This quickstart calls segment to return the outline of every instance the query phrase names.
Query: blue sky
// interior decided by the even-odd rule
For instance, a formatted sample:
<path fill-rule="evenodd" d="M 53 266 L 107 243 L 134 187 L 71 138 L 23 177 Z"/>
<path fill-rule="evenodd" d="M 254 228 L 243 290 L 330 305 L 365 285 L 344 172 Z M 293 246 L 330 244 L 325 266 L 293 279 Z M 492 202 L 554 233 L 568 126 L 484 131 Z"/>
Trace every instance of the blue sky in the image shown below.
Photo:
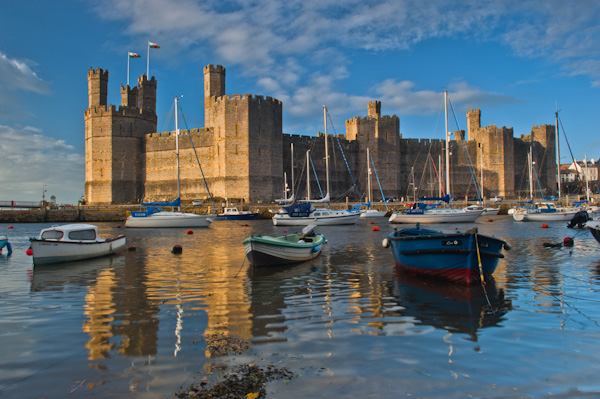
<path fill-rule="evenodd" d="M 466 129 L 466 110 L 481 108 L 483 125 L 514 127 L 515 136 L 529 133 L 534 125 L 553 124 L 557 106 L 574 157 L 600 158 L 600 50 L 600 3 L 593 1 L 437 1 L 433 0 L 349 1 L 313 0 L 291 1 L 270 0 L 240 1 L 153 0 L 55 1 L 35 0 L 3 2 L 0 18 L 0 200 L 40 201 L 43 187 L 61 203 L 75 203 L 84 193 L 84 111 L 87 107 L 87 72 L 90 67 L 109 69 L 109 103 L 120 105 L 120 85 L 127 82 L 127 51 L 137 52 L 143 57 L 130 60 L 130 84 L 146 70 L 147 40 L 161 45 L 150 53 L 150 74 L 158 79 L 157 101 L 158 131 L 173 130 L 166 120 L 175 95 L 183 95 L 182 105 L 189 127 L 203 127 L 203 66 L 221 63 L 227 70 L 226 94 L 249 94 L 275 97 L 283 102 L 283 131 L 289 133 L 311 135 L 323 130 L 322 104 L 327 106 L 333 123 L 328 132 L 345 133 L 345 119 L 367 115 L 367 101 L 381 100 L 383 115 L 399 115 L 404 138 L 443 138 L 443 90 L 448 89 L 459 124 L 451 123 L 449 130 Z M 561 163 L 568 163 L 571 159 L 563 136 L 561 140 Z"/>

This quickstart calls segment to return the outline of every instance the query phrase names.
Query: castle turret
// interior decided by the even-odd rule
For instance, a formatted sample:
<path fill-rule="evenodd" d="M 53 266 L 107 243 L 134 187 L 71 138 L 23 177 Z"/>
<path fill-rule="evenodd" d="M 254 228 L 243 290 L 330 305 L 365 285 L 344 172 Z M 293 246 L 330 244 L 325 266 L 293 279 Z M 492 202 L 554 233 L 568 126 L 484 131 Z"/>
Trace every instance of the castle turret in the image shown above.
<path fill-rule="evenodd" d="M 145 111 L 149 111 L 155 114 L 156 112 L 156 95 L 157 83 L 154 77 L 150 80 L 147 79 L 146 75 L 143 75 L 138 78 L 138 104 L 139 108 Z"/>
<path fill-rule="evenodd" d="M 100 68 L 96 69 L 90 68 L 88 72 L 88 85 L 89 107 L 90 108 L 107 105 L 107 96 L 108 76 L 108 72 Z"/>
<path fill-rule="evenodd" d="M 472 109 L 467 111 L 467 131 L 468 139 L 474 139 L 474 130 L 481 127 L 481 120 L 480 122 L 481 114 L 480 109 L 476 109 L 474 110 Z"/>
<path fill-rule="evenodd" d="M 379 101 L 370 101 L 368 104 L 368 117 L 376 119 L 379 119 L 381 114 L 381 102 Z"/>
<path fill-rule="evenodd" d="M 136 87 L 130 88 L 128 84 L 125 88 L 122 84 L 121 87 L 121 105 L 127 107 L 138 107 L 138 101 L 137 97 L 138 93 L 138 88 Z"/>

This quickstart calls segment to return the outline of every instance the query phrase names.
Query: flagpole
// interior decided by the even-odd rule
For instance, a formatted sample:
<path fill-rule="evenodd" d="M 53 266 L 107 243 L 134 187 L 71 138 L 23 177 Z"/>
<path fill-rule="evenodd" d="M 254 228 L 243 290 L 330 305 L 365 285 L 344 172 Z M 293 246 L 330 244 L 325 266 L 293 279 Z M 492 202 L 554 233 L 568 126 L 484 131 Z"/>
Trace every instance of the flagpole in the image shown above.
<path fill-rule="evenodd" d="M 146 73 L 147 79 L 149 79 L 149 53 L 150 43 L 151 42 L 147 41 L 147 75 Z"/>
<path fill-rule="evenodd" d="M 129 67 L 130 59 L 130 57 L 131 59 L 130 54 L 128 50 L 127 61 L 127 86 L 129 86 Z"/>

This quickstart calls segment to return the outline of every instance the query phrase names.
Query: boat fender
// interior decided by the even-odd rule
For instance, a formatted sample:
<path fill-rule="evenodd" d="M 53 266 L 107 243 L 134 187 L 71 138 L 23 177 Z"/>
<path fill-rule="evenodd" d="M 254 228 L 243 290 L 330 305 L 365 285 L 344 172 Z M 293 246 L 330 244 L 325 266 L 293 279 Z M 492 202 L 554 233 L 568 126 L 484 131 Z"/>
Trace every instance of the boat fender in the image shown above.
<path fill-rule="evenodd" d="M 503 245 L 503 247 L 505 250 L 509 250 L 511 249 L 511 245 L 509 243 L 505 242 Z"/>
<path fill-rule="evenodd" d="M 312 251 L 314 252 L 312 253 L 316 253 L 320 251 L 320 247 L 319 246 L 315 246 L 316 247 L 313 247 Z"/>
<path fill-rule="evenodd" d="M 26 250 L 26 254 L 29 256 L 32 256 L 33 254 L 33 252 L 31 248 L 29 248 Z"/>
<path fill-rule="evenodd" d="M 382 245 L 384 248 L 388 248 L 390 246 L 390 242 L 389 242 L 388 238 L 386 238 L 382 240 Z"/>
<path fill-rule="evenodd" d="M 174 254 L 181 254 L 182 252 L 182 246 L 178 244 L 175 244 L 171 252 Z"/>

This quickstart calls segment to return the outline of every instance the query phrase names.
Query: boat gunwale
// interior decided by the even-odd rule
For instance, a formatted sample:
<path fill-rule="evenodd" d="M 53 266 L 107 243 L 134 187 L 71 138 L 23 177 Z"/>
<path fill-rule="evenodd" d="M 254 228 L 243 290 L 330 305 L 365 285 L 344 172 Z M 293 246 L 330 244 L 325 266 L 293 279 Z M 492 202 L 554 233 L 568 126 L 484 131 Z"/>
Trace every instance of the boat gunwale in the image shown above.
<path fill-rule="evenodd" d="M 323 244 L 325 240 L 324 234 L 318 234 L 314 237 L 318 237 L 321 239 L 310 242 L 300 243 L 296 241 L 283 241 L 283 238 L 294 235 L 298 236 L 300 240 L 302 236 L 298 234 L 291 234 L 278 237 L 268 236 L 253 236 L 246 238 L 243 242 L 244 245 L 250 243 L 261 243 L 271 245 L 292 247 L 303 248 L 308 248 Z"/>

